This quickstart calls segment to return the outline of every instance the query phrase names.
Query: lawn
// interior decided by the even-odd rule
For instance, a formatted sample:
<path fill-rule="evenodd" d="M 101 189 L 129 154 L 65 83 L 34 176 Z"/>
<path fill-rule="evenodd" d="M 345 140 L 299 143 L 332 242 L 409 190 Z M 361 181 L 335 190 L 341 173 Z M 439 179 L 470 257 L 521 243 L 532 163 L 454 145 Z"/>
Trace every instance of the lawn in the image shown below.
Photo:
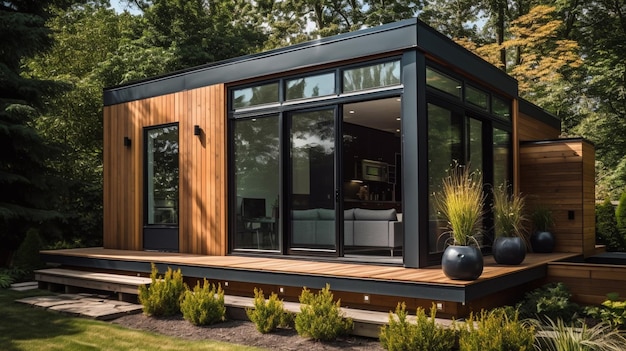
<path fill-rule="evenodd" d="M 9 351 L 18 350 L 38 350 L 42 351 L 61 350 L 114 350 L 118 351 L 131 350 L 244 350 L 255 350 L 249 346 L 245 346 L 213 341 L 189 341 L 146 332 L 128 329 L 105 322 L 73 317 L 39 309 L 13 302 L 17 299 L 50 293 L 39 290 L 22 292 L 0 289 L 0 349 Z"/>

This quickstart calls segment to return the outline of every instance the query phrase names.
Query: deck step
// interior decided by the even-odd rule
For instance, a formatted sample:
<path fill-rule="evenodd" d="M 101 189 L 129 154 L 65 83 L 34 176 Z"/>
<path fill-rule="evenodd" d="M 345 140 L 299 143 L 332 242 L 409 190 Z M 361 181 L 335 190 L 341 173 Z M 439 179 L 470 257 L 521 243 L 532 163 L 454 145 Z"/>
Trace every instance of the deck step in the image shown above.
<path fill-rule="evenodd" d="M 35 280 L 39 282 L 41 288 L 46 288 L 52 290 L 51 284 L 61 285 L 65 287 L 65 292 L 70 293 L 73 287 L 78 287 L 90 289 L 108 291 L 117 294 L 119 300 L 127 300 L 129 295 L 137 295 L 139 285 L 148 285 L 152 282 L 150 278 L 106 273 L 101 273 L 77 270 L 55 268 L 35 270 Z"/>

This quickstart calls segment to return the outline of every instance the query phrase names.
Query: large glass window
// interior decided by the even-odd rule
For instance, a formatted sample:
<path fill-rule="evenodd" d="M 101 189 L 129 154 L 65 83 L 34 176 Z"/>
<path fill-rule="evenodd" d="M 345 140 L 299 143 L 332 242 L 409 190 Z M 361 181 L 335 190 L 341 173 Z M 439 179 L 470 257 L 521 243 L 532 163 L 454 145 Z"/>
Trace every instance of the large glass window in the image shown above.
<path fill-rule="evenodd" d="M 466 85 L 465 96 L 465 100 L 472 105 L 478 107 L 483 110 L 488 111 L 489 105 L 488 100 L 488 94 L 469 85 Z"/>
<path fill-rule="evenodd" d="M 473 118 L 468 118 L 468 147 L 468 162 L 471 168 L 471 172 L 483 172 L 483 137 L 482 139 L 483 122 Z"/>
<path fill-rule="evenodd" d="M 279 102 L 279 95 L 278 82 L 265 84 L 252 87 L 235 90 L 233 92 L 232 104 L 234 109 L 244 108 L 249 107 L 266 104 L 275 103 Z"/>
<path fill-rule="evenodd" d="M 430 86 L 447 93 L 458 98 L 461 98 L 462 90 L 462 85 L 460 81 L 450 77 L 431 68 L 427 66 L 426 71 L 426 83 Z"/>
<path fill-rule="evenodd" d="M 233 124 L 234 183 L 236 204 L 235 236 L 233 245 L 234 249 L 277 250 L 279 246 L 278 234 L 279 194 L 279 157 L 280 153 L 279 134 L 279 121 L 278 114 L 256 118 L 235 120 Z"/>
<path fill-rule="evenodd" d="M 511 159 L 510 155 L 511 141 L 510 133 L 496 128 L 493 129 L 493 169 L 494 185 L 497 186 L 511 181 L 510 170 L 510 165 Z"/>
<path fill-rule="evenodd" d="M 511 106 L 510 102 L 505 101 L 502 99 L 493 96 L 492 101 L 492 110 L 493 114 L 499 117 L 508 120 L 512 119 L 511 118 Z"/>
<path fill-rule="evenodd" d="M 350 69 L 343 70 L 343 91 L 344 93 L 356 91 L 397 85 L 401 83 L 400 61 L 391 61 L 393 62 L 388 62 Z"/>
<path fill-rule="evenodd" d="M 335 137 L 335 109 L 330 109 L 316 111 L 295 113 L 291 117 L 290 142 L 291 175 L 290 197 L 291 219 L 290 223 L 291 243 L 291 249 L 325 249 L 334 250 L 336 246 L 335 211 Z"/>
<path fill-rule="evenodd" d="M 178 125 L 169 125 L 146 129 L 146 137 L 147 211 L 147 225 L 178 225 L 179 185 L 179 144 Z"/>
<path fill-rule="evenodd" d="M 330 95 L 335 93 L 335 72 L 320 75 L 316 75 L 288 80 L 286 82 L 286 100 L 311 98 Z"/>
<path fill-rule="evenodd" d="M 441 186 L 443 179 L 447 176 L 448 171 L 455 162 L 464 162 L 462 142 L 462 127 L 460 118 L 449 110 L 433 104 L 428 104 L 428 164 L 429 194 L 429 251 L 432 253 L 442 251 L 445 247 L 445 242 L 447 238 L 444 234 L 446 231 L 446 222 L 440 219 L 438 214 L 436 200 L 437 194 L 441 192 Z"/>

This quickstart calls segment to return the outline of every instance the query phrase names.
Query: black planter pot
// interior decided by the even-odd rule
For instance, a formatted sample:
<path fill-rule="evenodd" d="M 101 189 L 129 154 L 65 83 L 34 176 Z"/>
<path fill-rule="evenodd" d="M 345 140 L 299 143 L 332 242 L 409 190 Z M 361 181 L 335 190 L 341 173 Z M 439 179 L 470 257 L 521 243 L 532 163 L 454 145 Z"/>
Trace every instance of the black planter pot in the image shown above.
<path fill-rule="evenodd" d="M 555 245 L 555 241 L 554 237 L 552 233 L 547 231 L 537 231 L 532 234 L 530 239 L 533 252 L 540 253 L 549 253 L 553 252 Z"/>
<path fill-rule="evenodd" d="M 526 255 L 526 246 L 523 239 L 519 237 L 497 237 L 494 242 L 493 247 L 493 255 L 495 260 L 498 264 L 509 265 L 518 265 L 523 262 Z"/>
<path fill-rule="evenodd" d="M 481 252 L 477 247 L 463 246 L 448 246 L 445 250 L 442 257 L 442 270 L 447 277 L 454 280 L 476 280 L 482 273 L 484 264 L 483 263 L 483 257 Z"/>

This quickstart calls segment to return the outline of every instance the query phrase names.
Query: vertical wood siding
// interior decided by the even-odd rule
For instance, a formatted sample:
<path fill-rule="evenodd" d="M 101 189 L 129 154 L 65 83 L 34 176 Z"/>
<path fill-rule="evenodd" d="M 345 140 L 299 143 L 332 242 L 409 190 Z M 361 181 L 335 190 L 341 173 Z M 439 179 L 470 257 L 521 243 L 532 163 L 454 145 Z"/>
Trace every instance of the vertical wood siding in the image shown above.
<path fill-rule="evenodd" d="M 546 206 L 552 210 L 555 223 L 552 230 L 555 235 L 556 241 L 555 251 L 562 252 L 582 253 L 589 255 L 593 254 L 595 247 L 595 188 L 594 175 L 595 151 L 593 145 L 581 139 L 564 139 L 536 143 L 522 144 L 520 148 L 520 184 L 521 192 L 526 195 L 529 209 L 538 204 Z M 574 219 L 568 219 L 568 211 L 573 211 Z"/>
<path fill-rule="evenodd" d="M 144 176 L 143 171 L 144 127 L 179 122 L 179 252 L 212 255 L 225 255 L 227 250 L 226 203 L 226 143 L 225 90 L 223 84 L 212 86 L 111 106 L 104 107 L 104 248 L 142 250 L 144 207 L 143 198 Z M 124 135 L 133 139 L 130 149 L 123 145 Z M 193 136 L 195 125 L 199 125 L 203 132 L 200 136 Z"/>
<path fill-rule="evenodd" d="M 522 113 L 518 113 L 518 117 L 515 124 L 516 128 L 518 141 L 532 141 L 554 139 L 558 138 L 561 130 L 550 126 Z"/>

